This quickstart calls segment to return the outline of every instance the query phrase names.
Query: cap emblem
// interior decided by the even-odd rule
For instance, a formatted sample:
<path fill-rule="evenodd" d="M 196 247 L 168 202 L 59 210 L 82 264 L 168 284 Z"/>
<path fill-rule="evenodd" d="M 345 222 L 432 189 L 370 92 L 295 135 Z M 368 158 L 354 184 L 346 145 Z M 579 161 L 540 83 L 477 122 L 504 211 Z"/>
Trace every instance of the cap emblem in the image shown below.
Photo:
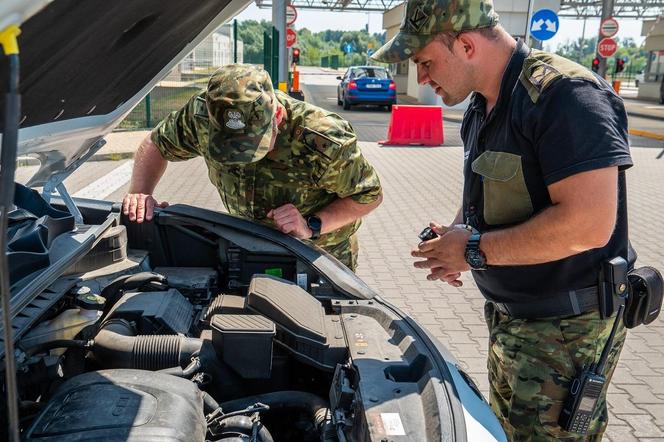
<path fill-rule="evenodd" d="M 243 120 L 243 114 L 238 110 L 226 110 L 225 120 L 226 120 L 225 126 L 230 129 L 236 130 L 245 129 L 246 125 Z"/>

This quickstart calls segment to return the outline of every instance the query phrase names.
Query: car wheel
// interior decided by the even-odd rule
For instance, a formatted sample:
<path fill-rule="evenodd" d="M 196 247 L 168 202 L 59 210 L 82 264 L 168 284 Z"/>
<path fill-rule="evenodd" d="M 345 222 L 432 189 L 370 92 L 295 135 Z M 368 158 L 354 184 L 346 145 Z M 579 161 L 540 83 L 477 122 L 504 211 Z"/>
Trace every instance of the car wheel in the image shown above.
<path fill-rule="evenodd" d="M 340 100 L 339 91 L 337 94 L 337 105 L 342 105 L 343 103 L 341 99 Z"/>
<path fill-rule="evenodd" d="M 349 102 L 345 96 L 344 95 L 343 104 L 343 109 L 346 110 L 350 110 L 351 106 L 350 102 Z"/>
<path fill-rule="evenodd" d="M 386 111 L 391 112 L 392 110 L 392 108 L 393 104 L 389 104 L 384 107 L 386 107 Z"/>

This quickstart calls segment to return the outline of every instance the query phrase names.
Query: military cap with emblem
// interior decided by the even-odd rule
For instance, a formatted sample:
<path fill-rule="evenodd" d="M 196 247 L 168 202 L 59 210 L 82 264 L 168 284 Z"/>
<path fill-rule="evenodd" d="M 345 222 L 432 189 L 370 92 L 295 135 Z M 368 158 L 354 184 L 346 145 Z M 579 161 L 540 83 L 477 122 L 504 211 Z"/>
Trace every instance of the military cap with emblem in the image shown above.
<path fill-rule="evenodd" d="M 372 55 L 372 59 L 383 62 L 392 63 L 408 59 L 434 39 L 436 34 L 447 32 L 457 32 L 494 26 L 498 21 L 498 16 L 493 8 L 492 0 L 410 0 L 406 2 L 405 13 L 399 33 Z"/>
<path fill-rule="evenodd" d="M 209 81 L 205 98 L 210 121 L 209 132 L 209 146 L 212 156 L 220 162 L 226 164 L 243 164 L 256 162 L 261 159 L 268 153 L 273 133 L 278 129 L 273 125 L 277 104 L 270 77 L 265 70 L 249 65 L 233 64 L 222 67 L 213 74 Z"/>

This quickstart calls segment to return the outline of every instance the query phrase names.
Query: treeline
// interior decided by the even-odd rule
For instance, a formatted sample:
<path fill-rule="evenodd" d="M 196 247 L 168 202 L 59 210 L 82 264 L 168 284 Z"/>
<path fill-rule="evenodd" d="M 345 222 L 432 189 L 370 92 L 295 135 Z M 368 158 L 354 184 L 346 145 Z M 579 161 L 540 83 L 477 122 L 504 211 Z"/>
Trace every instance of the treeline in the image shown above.
<path fill-rule="evenodd" d="M 638 45 L 633 38 L 626 38 L 622 39 L 616 38 L 618 45 L 618 49 L 615 55 L 607 60 L 609 68 L 607 72 L 610 76 L 614 72 L 615 57 L 626 58 L 625 69 L 624 73 L 635 74 L 644 71 L 647 62 L 648 52 L 644 49 L 642 45 Z M 569 40 L 565 43 L 558 46 L 556 53 L 581 64 L 589 68 L 595 55 L 597 37 L 587 39 L 578 38 L 577 40 Z"/>
<path fill-rule="evenodd" d="M 341 67 L 366 63 L 368 49 L 377 50 L 385 41 L 385 33 L 375 33 L 371 35 L 365 31 L 337 31 L 329 30 L 313 33 L 305 28 L 297 31 L 297 42 L 295 46 L 301 50 L 300 64 L 310 66 L 320 66 L 321 58 L 327 56 L 338 55 Z M 264 32 L 271 32 L 272 23 L 267 21 L 246 20 L 238 23 L 238 33 L 244 44 L 244 63 L 263 64 L 263 38 Z M 345 54 L 344 49 L 348 43 L 354 50 L 349 54 Z"/>

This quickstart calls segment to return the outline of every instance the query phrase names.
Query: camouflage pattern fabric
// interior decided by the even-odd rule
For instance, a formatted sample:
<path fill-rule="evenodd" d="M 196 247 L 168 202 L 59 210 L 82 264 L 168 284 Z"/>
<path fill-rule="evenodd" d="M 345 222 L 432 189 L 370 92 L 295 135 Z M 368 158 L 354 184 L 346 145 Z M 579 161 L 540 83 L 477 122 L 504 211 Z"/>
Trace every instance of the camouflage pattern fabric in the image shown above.
<path fill-rule="evenodd" d="M 211 77 L 208 83 L 205 99 L 209 116 L 209 152 L 216 160 L 225 164 L 240 164 L 258 161 L 267 154 L 275 128 L 273 123 L 276 110 L 273 87 L 269 75 L 262 69 L 250 65 L 234 64 L 221 67 Z"/>
<path fill-rule="evenodd" d="M 557 424 L 560 411 L 569 392 L 570 384 L 583 368 L 597 362 L 610 333 L 615 317 L 605 320 L 600 319 L 598 311 L 566 318 L 549 318 L 541 320 L 526 320 L 512 319 L 496 310 L 493 303 L 487 302 L 485 306 L 485 317 L 489 330 L 489 349 L 488 366 L 490 386 L 490 405 L 500 421 L 510 441 L 600 441 L 608 421 L 606 405 L 606 387 L 600 398 L 588 432 L 585 436 L 564 431 Z M 607 387 L 615 368 L 626 336 L 625 327 L 621 324 L 617 332 L 605 368 Z"/>
<path fill-rule="evenodd" d="M 393 63 L 408 59 L 425 46 L 439 33 L 464 31 L 493 26 L 498 23 L 498 16 L 493 8 L 492 0 L 407 0 L 404 17 L 398 33 L 388 42 L 372 55 L 372 59 L 383 62 Z"/>
<path fill-rule="evenodd" d="M 291 97 L 277 90 L 274 96 L 287 109 L 276 140 L 275 149 L 259 161 L 243 164 L 228 164 L 220 162 L 209 142 L 210 125 L 205 99 L 205 92 L 196 95 L 180 110 L 172 113 L 153 130 L 152 139 L 166 160 L 179 161 L 201 156 L 205 159 L 211 181 L 217 188 L 225 206 L 230 213 L 271 225 L 273 221 L 266 217 L 270 210 L 288 203 L 294 204 L 304 216 L 317 212 L 337 199 L 349 197 L 362 204 L 372 203 L 378 199 L 382 192 L 377 173 L 362 155 L 353 129 L 350 124 L 337 115 Z M 335 231 L 323 235 L 313 243 L 324 248 L 354 270 L 357 256 L 355 233 L 362 222 L 357 220 Z"/>

